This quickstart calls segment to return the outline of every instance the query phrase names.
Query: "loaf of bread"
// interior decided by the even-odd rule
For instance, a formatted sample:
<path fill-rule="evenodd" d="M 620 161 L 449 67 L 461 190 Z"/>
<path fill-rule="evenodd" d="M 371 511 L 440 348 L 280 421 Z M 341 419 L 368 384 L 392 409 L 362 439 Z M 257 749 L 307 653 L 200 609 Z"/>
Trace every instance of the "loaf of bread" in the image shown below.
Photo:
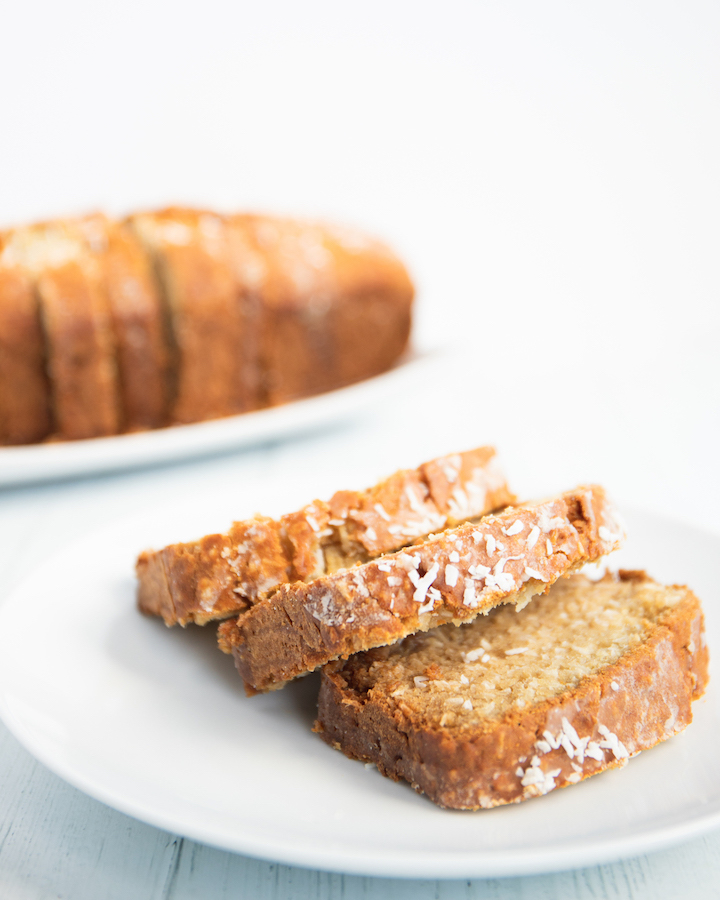
<path fill-rule="evenodd" d="M 514 507 L 430 537 L 410 548 L 303 583 L 285 584 L 236 619 L 222 623 L 218 631 L 221 649 L 232 654 L 249 693 L 282 687 L 287 681 L 336 659 L 367 649 L 390 644 L 416 632 L 429 630 L 442 623 L 468 621 L 500 604 L 511 604 L 519 609 L 563 575 L 618 548 L 624 537 L 623 529 L 602 488 L 586 485 L 547 501 Z"/>
<path fill-rule="evenodd" d="M 539 796 L 627 762 L 628 758 L 683 730 L 692 719 L 691 702 L 703 693 L 708 679 L 708 657 L 703 628 L 703 615 L 697 598 L 685 587 L 663 587 L 639 572 L 621 573 L 594 583 L 578 575 L 563 578 L 520 613 L 506 606 L 459 628 L 449 625 L 327 665 L 323 670 L 316 730 L 326 742 L 353 758 L 376 764 L 381 773 L 396 780 L 404 779 L 442 807 L 461 809 L 488 808 Z"/>
<path fill-rule="evenodd" d="M 263 216 L 221 215 L 206 211 L 172 208 L 158 212 L 137 214 L 117 223 L 99 214 L 18 228 L 0 234 L 0 443 L 21 444 L 44 440 L 87 438 L 233 415 L 340 387 L 388 370 L 406 349 L 410 329 L 413 286 L 403 265 L 383 244 L 356 232 L 329 225 Z"/>
<path fill-rule="evenodd" d="M 160 551 L 141 553 L 136 565 L 139 609 L 146 614 L 162 616 L 167 625 L 207 622 L 239 614 L 281 584 L 297 581 L 305 582 L 398 549 L 431 533 L 501 508 L 514 501 L 492 447 L 485 447 L 437 458 L 413 470 L 400 471 L 366 491 L 339 491 L 327 502 L 318 500 L 277 520 L 261 516 L 235 523 L 227 533 L 210 535 L 196 542 L 170 545 Z"/>

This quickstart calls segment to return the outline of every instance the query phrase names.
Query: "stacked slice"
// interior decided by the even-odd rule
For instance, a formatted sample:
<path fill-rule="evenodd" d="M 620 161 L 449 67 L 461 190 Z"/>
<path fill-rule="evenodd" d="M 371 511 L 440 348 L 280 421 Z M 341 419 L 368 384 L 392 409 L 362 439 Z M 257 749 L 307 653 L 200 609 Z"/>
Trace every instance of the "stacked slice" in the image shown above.
<path fill-rule="evenodd" d="M 279 688 L 287 681 L 339 657 L 383 645 L 444 623 L 468 621 L 500 604 L 511 603 L 519 609 L 562 576 L 619 548 L 623 533 L 601 487 L 583 487 L 542 503 L 511 508 L 435 535 L 405 550 L 304 583 L 284 584 L 235 621 L 222 624 L 220 631 L 221 648 L 234 655 L 238 669 L 250 692 Z"/>
<path fill-rule="evenodd" d="M 545 501 L 515 505 L 490 447 L 427 462 L 417 470 L 401 472 L 364 493 L 338 493 L 328 504 L 319 501 L 276 521 L 260 517 L 235 525 L 228 533 L 142 555 L 138 561 L 140 609 L 173 624 L 224 618 L 219 627 L 219 647 L 233 655 L 248 694 L 281 688 L 288 681 L 323 666 L 317 732 L 350 757 L 372 762 L 387 776 L 404 779 L 442 806 L 472 809 L 516 802 L 593 775 L 680 731 L 691 721 L 690 703 L 705 691 L 708 659 L 700 604 L 686 587 L 661 587 L 643 573 L 627 572 L 595 582 L 573 572 L 620 547 L 625 534 L 617 515 L 600 486 L 584 486 Z"/>
<path fill-rule="evenodd" d="M 0 233 L 0 444 L 24 444 L 43 440 L 88 438 L 226 416 L 284 402 L 342 386 L 387 370 L 407 348 L 414 288 L 402 263 L 380 242 L 331 225 L 259 216 L 221 215 L 204 211 L 173 208 L 158 212 L 137 214 L 120 223 L 95 215 L 22 227 Z"/>
<path fill-rule="evenodd" d="M 284 584 L 307 582 L 401 548 L 433 532 L 502 508 L 514 500 L 492 448 L 484 447 L 435 459 L 413 470 L 402 470 L 364 492 L 339 491 L 327 502 L 318 500 L 277 520 L 262 516 L 235 523 L 227 533 L 210 535 L 191 543 L 173 544 L 160 551 L 142 553 L 137 562 L 139 608 L 146 614 L 162 616 L 167 625 L 209 622 L 242 613 Z"/>

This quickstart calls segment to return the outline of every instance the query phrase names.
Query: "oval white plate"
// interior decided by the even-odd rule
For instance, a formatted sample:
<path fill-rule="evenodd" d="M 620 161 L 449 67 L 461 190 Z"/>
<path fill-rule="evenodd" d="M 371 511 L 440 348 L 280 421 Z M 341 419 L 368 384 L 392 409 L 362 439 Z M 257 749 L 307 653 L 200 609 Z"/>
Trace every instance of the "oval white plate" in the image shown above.
<path fill-rule="evenodd" d="M 477 813 L 443 811 L 405 785 L 394 783 L 331 749 L 311 733 L 317 682 L 313 675 L 271 695 L 246 698 L 229 658 L 215 650 L 214 629 L 170 629 L 135 612 L 132 567 L 137 550 L 185 536 L 224 520 L 221 500 L 187 504 L 182 507 L 139 513 L 43 562 L 0 608 L 0 715 L 19 740 L 54 772 L 97 799 L 148 823 L 219 847 L 290 864 L 370 875 L 459 878 L 525 874 L 588 865 L 656 850 L 720 825 L 720 769 L 716 763 L 720 713 L 714 680 L 706 698 L 695 704 L 695 721 L 685 733 L 631 761 L 627 767 L 525 804 Z M 632 536 L 620 561 L 624 566 L 644 567 L 661 580 L 689 583 L 704 600 L 711 651 L 720 647 L 720 607 L 715 570 L 720 538 L 645 513 L 628 516 Z M 286 496 L 269 497 L 265 488 L 264 510 L 275 513 Z M 254 511 L 258 497 L 248 497 L 248 512 Z"/>
<path fill-rule="evenodd" d="M 206 422 L 94 439 L 0 448 L 0 487 L 88 475 L 174 461 L 245 447 L 267 441 L 289 437 L 347 419 L 375 403 L 386 400 L 411 387 L 442 354 L 436 350 L 415 354 L 388 372 L 347 387 L 280 406 Z"/>

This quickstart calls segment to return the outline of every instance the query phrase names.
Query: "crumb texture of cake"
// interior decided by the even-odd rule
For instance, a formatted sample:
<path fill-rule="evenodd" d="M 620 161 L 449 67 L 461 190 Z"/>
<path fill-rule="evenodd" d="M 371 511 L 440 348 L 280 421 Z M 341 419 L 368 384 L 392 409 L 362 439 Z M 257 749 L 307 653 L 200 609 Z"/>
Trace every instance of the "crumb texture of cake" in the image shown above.
<path fill-rule="evenodd" d="M 414 287 L 403 264 L 384 244 L 363 234 L 327 223 L 259 215 L 231 215 L 173 206 L 159 211 L 134 214 L 119 222 L 97 214 L 18 227 L 0 233 L 0 444 L 16 444 L 95 437 L 230 416 L 339 388 L 386 371 L 403 355 L 409 343 Z"/>
<path fill-rule="evenodd" d="M 600 486 L 584 486 L 541 503 L 512 507 L 431 537 L 401 551 L 303 583 L 285 584 L 236 620 L 224 623 L 219 630 L 220 648 L 233 654 L 239 672 L 250 692 L 276 689 L 288 681 L 331 660 L 392 643 L 418 631 L 426 631 L 443 623 L 468 621 L 498 605 L 509 603 L 520 609 L 560 577 L 617 549 L 624 539 L 624 527 Z"/>
<path fill-rule="evenodd" d="M 682 731 L 692 719 L 691 702 L 703 694 L 708 680 L 708 657 L 701 604 L 686 586 L 663 587 L 641 572 L 621 572 L 594 583 L 581 575 L 565 577 L 521 612 L 506 606 L 462 626 L 444 625 L 426 633 L 413 635 L 392 646 L 370 650 L 324 667 L 315 729 L 327 743 L 354 759 L 375 763 L 381 773 L 396 780 L 403 779 L 442 807 L 462 809 L 488 808 L 539 796 L 626 762 L 630 757 Z"/>
<path fill-rule="evenodd" d="M 476 518 L 515 502 L 493 448 L 484 447 L 440 457 L 411 470 L 401 470 L 366 491 L 339 491 L 327 502 L 318 500 L 278 519 L 259 516 L 233 524 L 228 533 L 209 535 L 196 542 L 171 545 L 161 550 L 142 553 L 137 563 L 139 609 L 146 614 L 162 616 L 167 625 L 206 622 L 239 614 L 284 583 L 307 582 L 398 549 L 461 520 Z"/>

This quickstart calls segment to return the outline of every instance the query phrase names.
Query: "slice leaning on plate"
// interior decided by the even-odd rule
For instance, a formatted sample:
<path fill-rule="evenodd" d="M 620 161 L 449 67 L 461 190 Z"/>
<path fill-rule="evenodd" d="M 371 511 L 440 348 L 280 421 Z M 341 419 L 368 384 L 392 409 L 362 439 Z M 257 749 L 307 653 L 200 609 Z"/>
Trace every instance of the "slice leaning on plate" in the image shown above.
<path fill-rule="evenodd" d="M 340 657 L 391 643 L 419 631 L 426 631 L 443 623 L 468 621 L 504 602 L 522 608 L 535 594 L 542 593 L 560 577 L 619 548 L 624 536 L 623 528 L 602 487 L 583 486 L 543 502 L 514 507 L 430 537 L 404 550 L 303 583 L 286 584 L 234 620 L 223 623 L 218 631 L 221 650 L 232 654 L 249 693 L 277 689 L 292 679 Z"/>
<path fill-rule="evenodd" d="M 167 625 L 207 622 L 239 614 L 282 583 L 308 580 L 398 549 L 430 533 L 506 506 L 514 501 L 493 448 L 483 447 L 430 460 L 416 469 L 399 471 L 366 491 L 339 491 L 327 502 L 318 500 L 277 520 L 262 516 L 235 523 L 227 533 L 210 535 L 194 542 L 169 545 L 162 550 L 142 552 L 137 563 L 139 609 L 146 614 L 162 616 Z"/>
<path fill-rule="evenodd" d="M 708 678 L 708 657 L 700 602 L 687 587 L 658 585 L 642 572 L 621 572 L 595 583 L 579 575 L 563 578 L 519 614 L 506 606 L 459 628 L 446 625 L 427 633 L 414 635 L 393 646 L 371 650 L 324 667 L 315 729 L 326 742 L 352 758 L 375 763 L 381 773 L 395 780 L 404 779 L 441 806 L 460 809 L 488 808 L 539 796 L 626 762 L 628 758 L 683 730 L 692 719 L 691 702 L 703 694 Z"/>

